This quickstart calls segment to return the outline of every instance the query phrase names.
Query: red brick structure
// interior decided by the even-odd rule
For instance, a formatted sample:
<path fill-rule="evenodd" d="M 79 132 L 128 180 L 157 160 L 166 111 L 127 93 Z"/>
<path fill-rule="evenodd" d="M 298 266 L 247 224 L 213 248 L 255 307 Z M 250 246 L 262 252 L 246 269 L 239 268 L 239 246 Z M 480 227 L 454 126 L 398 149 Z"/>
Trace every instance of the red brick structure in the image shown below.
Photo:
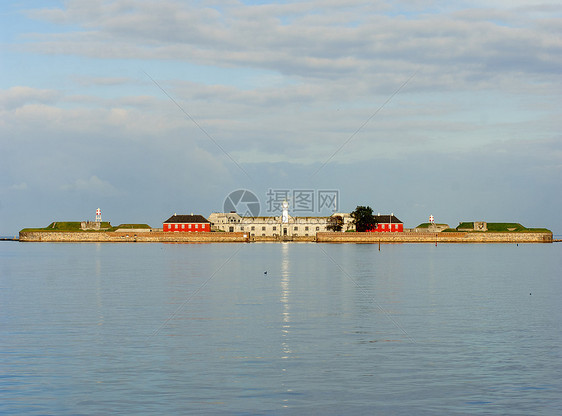
<path fill-rule="evenodd" d="M 366 231 L 369 232 L 404 232 L 403 223 L 399 219 L 392 214 L 390 215 L 379 215 L 381 214 L 373 216 L 377 222 L 377 227 Z"/>
<path fill-rule="evenodd" d="M 210 222 L 201 215 L 177 215 L 175 214 L 167 220 L 163 222 L 163 232 L 210 232 Z"/>

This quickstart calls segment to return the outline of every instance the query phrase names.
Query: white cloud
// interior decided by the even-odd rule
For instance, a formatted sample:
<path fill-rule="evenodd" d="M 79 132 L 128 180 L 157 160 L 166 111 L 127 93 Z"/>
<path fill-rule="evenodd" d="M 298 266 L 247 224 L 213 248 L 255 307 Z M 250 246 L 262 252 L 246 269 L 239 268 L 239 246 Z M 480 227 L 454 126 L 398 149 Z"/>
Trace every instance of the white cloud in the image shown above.
<path fill-rule="evenodd" d="M 77 179 L 73 182 L 61 186 L 61 190 L 65 191 L 90 193 L 96 195 L 116 195 L 119 193 L 115 187 L 108 182 L 101 179 L 95 175 L 91 175 L 88 179 Z"/>
<path fill-rule="evenodd" d="M 9 189 L 17 191 L 21 191 L 29 189 L 28 188 L 26 181 L 21 183 L 11 185 Z"/>
<path fill-rule="evenodd" d="M 69 54 L 99 58 L 171 59 L 207 65 L 250 67 L 260 68 L 306 79 L 347 80 L 366 77 L 379 78 L 381 83 L 389 82 L 389 76 L 407 74 L 422 66 L 426 73 L 435 75 L 433 86 L 445 86 L 439 80 L 441 74 L 462 71 L 466 75 L 457 80 L 456 88 L 464 88 L 473 77 L 493 79 L 506 73 L 557 75 L 562 62 L 562 41 L 530 14 L 517 8 L 504 8 L 502 2 L 478 9 L 466 6 L 443 12 L 438 8 L 430 12 L 392 15 L 381 12 L 386 6 L 367 6 L 362 2 L 348 2 L 344 4 L 303 2 L 275 5 L 252 6 L 237 4 L 216 9 L 170 1 L 160 2 L 132 2 L 122 0 L 93 6 L 88 2 L 70 1 L 65 9 L 58 12 L 57 22 L 66 21 L 80 24 L 85 30 L 66 33 L 36 35 L 25 45 L 40 53 Z M 35 18 L 53 19 L 53 11 L 34 11 Z M 562 19 L 550 18 L 550 25 L 562 27 Z"/>
<path fill-rule="evenodd" d="M 80 76 L 72 77 L 76 83 L 83 86 L 116 86 L 130 83 L 132 81 L 128 78 L 124 77 L 102 77 Z"/>
<path fill-rule="evenodd" d="M 21 107 L 28 104 L 43 104 L 54 103 L 60 98 L 62 94 L 56 90 L 42 89 L 38 89 L 25 86 L 15 86 L 5 90 L 0 90 L 0 109 L 11 110 Z"/>

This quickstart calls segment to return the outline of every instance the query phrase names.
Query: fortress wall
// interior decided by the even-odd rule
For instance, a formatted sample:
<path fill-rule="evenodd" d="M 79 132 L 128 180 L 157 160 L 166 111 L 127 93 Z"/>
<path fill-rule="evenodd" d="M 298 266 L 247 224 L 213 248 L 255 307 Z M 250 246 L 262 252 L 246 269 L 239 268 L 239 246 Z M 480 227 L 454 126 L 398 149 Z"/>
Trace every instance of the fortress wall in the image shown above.
<path fill-rule="evenodd" d="M 195 242 L 199 243 L 222 242 L 248 242 L 248 237 L 247 233 L 220 233 L 204 232 L 198 233 L 180 232 L 176 233 L 166 232 L 122 232 L 118 233 L 112 232 L 75 232 L 27 231 L 25 232 L 20 232 L 20 241 L 33 242 Z"/>
<path fill-rule="evenodd" d="M 551 233 L 504 233 L 500 232 L 496 233 L 490 232 L 483 233 L 478 232 L 424 233 L 420 232 L 414 233 L 362 233 L 358 232 L 350 233 L 332 233 L 324 232 L 317 234 L 317 242 L 345 243 L 343 242 L 358 243 L 400 243 L 505 243 L 550 243 L 553 241 Z"/>
<path fill-rule="evenodd" d="M 426 233 L 419 232 L 413 233 L 397 233 L 319 232 L 316 237 L 310 236 L 292 237 L 292 241 L 297 242 L 354 243 L 491 243 L 553 243 L 552 233 L 498 233 L 488 232 L 484 233 L 476 232 Z M 275 238 L 269 237 L 254 237 L 250 240 L 248 233 L 212 232 L 193 233 L 185 232 L 119 232 L 67 232 L 45 231 L 25 231 L 20 233 L 20 241 L 25 242 L 187 242 L 201 243 L 222 242 L 243 242 L 254 241 L 258 242 L 279 241 Z"/>

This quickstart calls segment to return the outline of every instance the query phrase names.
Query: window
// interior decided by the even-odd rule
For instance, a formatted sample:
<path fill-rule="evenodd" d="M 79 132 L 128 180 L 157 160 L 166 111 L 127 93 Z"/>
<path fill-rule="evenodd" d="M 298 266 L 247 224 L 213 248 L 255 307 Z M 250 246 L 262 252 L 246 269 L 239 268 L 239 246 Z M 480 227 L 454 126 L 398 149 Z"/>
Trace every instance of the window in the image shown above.
<path fill-rule="evenodd" d="M 276 231 L 276 226 L 273 226 L 273 231 Z"/>
<path fill-rule="evenodd" d="M 295 226 L 294 229 L 294 231 L 298 231 L 298 226 Z"/>
<path fill-rule="evenodd" d="M 262 231 L 265 231 L 266 229 L 266 227 L 264 226 L 262 226 Z"/>
<path fill-rule="evenodd" d="M 307 226 L 305 226 L 305 231 L 308 231 L 309 229 L 309 227 Z"/>
<path fill-rule="evenodd" d="M 316 231 L 319 231 L 320 229 L 321 228 L 317 226 L 316 229 Z"/>
<path fill-rule="evenodd" d="M 189 223 L 188 228 L 191 229 L 192 227 L 191 223 L 190 225 Z"/>
<path fill-rule="evenodd" d="M 244 226 L 241 226 L 241 231 L 244 231 Z"/>
<path fill-rule="evenodd" d="M 251 226 L 251 231 L 254 231 L 255 230 L 255 226 Z"/>
<path fill-rule="evenodd" d="M 178 224 L 175 224 L 175 229 L 178 229 Z"/>
<path fill-rule="evenodd" d="M 185 223 L 184 225 L 183 223 L 181 228 L 184 229 L 185 229 Z"/>

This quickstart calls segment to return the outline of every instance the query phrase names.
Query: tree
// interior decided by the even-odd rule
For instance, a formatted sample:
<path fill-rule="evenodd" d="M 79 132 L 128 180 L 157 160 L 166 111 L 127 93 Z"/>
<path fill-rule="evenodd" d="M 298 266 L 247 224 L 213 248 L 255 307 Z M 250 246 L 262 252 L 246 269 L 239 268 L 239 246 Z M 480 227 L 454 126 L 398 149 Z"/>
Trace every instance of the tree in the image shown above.
<path fill-rule="evenodd" d="M 368 206 L 357 206 L 355 210 L 350 214 L 354 221 L 355 226 L 357 232 L 364 232 L 374 228 L 377 226 L 377 222 L 374 217 L 372 208 Z"/>
<path fill-rule="evenodd" d="M 338 216 L 333 216 L 329 217 L 327 229 L 330 231 L 339 232 L 342 230 L 344 222 L 343 218 L 341 216 L 337 215 Z"/>

